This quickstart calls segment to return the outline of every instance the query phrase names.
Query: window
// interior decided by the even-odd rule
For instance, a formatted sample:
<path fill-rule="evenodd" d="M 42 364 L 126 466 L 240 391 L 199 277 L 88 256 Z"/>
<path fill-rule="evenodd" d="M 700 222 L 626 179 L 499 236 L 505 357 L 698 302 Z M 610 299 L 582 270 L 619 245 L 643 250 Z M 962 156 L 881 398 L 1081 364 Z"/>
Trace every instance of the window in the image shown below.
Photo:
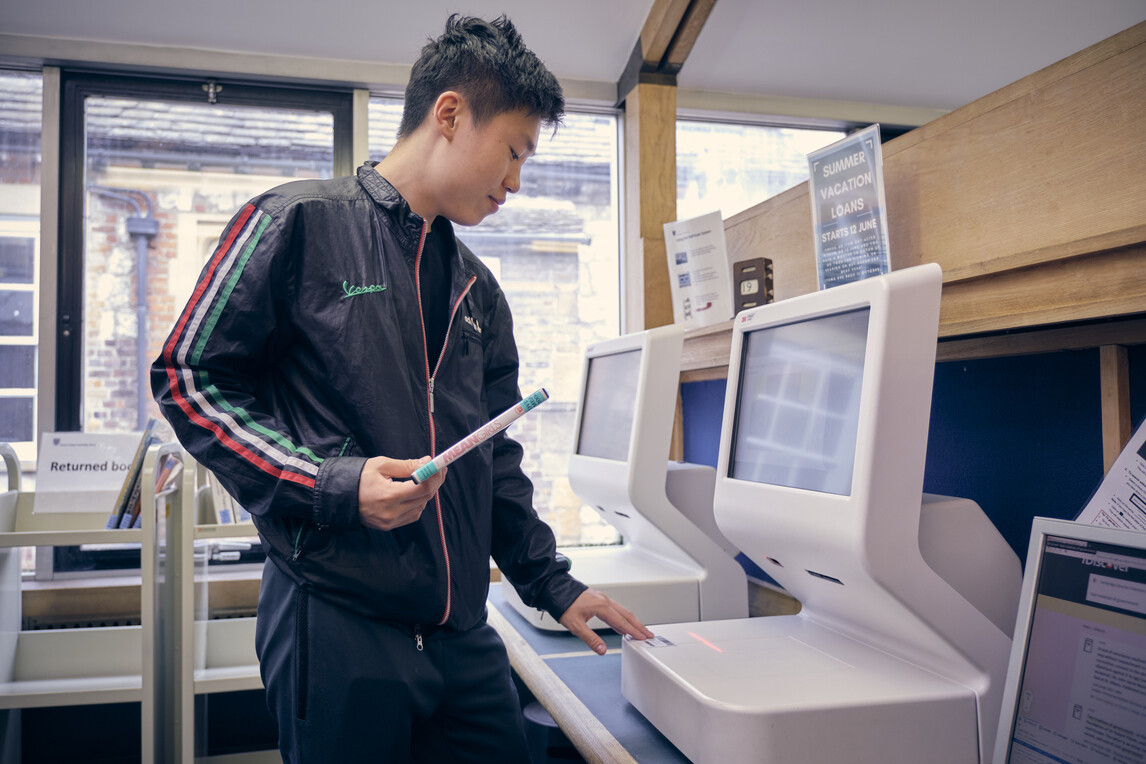
<path fill-rule="evenodd" d="M 542 386 L 550 393 L 550 401 L 513 425 L 511 432 L 525 450 L 524 469 L 535 484 L 535 509 L 554 530 L 559 545 L 615 543 L 618 535 L 592 508 L 584 506 L 568 484 L 568 464 L 573 445 L 575 411 L 585 346 L 595 341 L 620 334 L 618 159 L 618 123 L 615 113 L 569 112 L 557 134 L 543 129 L 536 154 L 524 164 L 521 192 L 512 196 L 499 212 L 477 226 L 457 229 L 457 236 L 495 273 L 511 307 L 521 360 L 520 385 L 525 395 Z M 373 97 L 369 109 L 371 159 L 381 160 L 394 144 L 402 106 L 402 99 Z"/>
<path fill-rule="evenodd" d="M 350 94 L 259 87 L 228 83 L 65 74 L 63 82 L 61 218 L 57 430 L 140 431 L 149 416 L 158 415 L 151 397 L 148 370 L 226 222 L 251 197 L 291 179 L 349 173 Z"/>
<path fill-rule="evenodd" d="M 148 417 L 159 415 L 150 393 L 148 371 L 228 220 L 251 197 L 294 178 L 330 177 L 350 172 L 350 93 L 257 87 L 231 83 L 65 74 L 62 83 L 62 149 L 59 334 L 57 376 L 56 429 L 95 432 L 141 431 Z M 47 578 L 76 572 L 139 568 L 138 544 L 58 548 L 37 561 L 37 578 Z M 262 555 L 256 544 L 245 554 L 212 554 L 212 561 L 235 562 Z M 173 434 L 161 419 L 160 439 L 173 440 Z"/>
<path fill-rule="evenodd" d="M 39 338 L 38 322 L 40 179 L 42 80 L 39 74 L 0 70 L 0 441 L 12 444 L 22 462 L 34 461 L 36 444 L 36 351 Z"/>
<path fill-rule="evenodd" d="M 676 131 L 677 151 L 678 219 L 687 219 L 718 210 L 726 219 L 808 179 L 807 155 L 846 136 L 844 131 L 678 119 Z"/>

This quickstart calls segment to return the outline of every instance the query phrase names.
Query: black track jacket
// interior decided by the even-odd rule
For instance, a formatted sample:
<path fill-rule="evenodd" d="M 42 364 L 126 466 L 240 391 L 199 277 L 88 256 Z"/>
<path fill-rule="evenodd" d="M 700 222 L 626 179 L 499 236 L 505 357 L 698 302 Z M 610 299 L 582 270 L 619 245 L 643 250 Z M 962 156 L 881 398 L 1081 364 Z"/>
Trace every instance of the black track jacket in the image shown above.
<path fill-rule="evenodd" d="M 433 224 L 451 255 L 450 320 L 440 358 L 427 358 L 416 275 L 428 226 L 367 162 L 354 177 L 288 183 L 252 200 L 231 220 L 151 371 L 153 393 L 183 446 L 195 459 L 211 469 L 252 516 L 271 561 L 315 594 L 367 616 L 405 623 L 470 628 L 484 619 L 491 556 L 526 601 L 558 618 L 585 588 L 557 565 L 553 533 L 532 508 L 532 485 L 520 468 L 522 448 L 502 432 L 452 464 L 442 488 L 416 523 L 387 532 L 362 527 L 357 508 L 359 477 L 367 456 L 414 458 L 440 452 L 519 400 L 517 352 L 508 305 L 493 275 L 455 236 L 443 217 Z"/>

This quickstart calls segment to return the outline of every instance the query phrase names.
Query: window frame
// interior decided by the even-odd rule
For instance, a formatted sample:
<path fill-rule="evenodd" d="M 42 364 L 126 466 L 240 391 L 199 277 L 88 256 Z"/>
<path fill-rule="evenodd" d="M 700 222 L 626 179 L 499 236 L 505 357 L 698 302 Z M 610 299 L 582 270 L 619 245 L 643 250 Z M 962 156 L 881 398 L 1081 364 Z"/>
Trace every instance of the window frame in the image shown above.
<path fill-rule="evenodd" d="M 235 80 L 194 77 L 165 77 L 64 69 L 60 74 L 58 165 L 59 192 L 56 291 L 52 296 L 38 286 L 39 299 L 55 301 L 50 309 L 55 314 L 54 431 L 80 431 L 83 425 L 84 264 L 86 147 L 85 101 L 90 96 L 207 103 L 206 82 L 217 83 L 219 104 L 330 112 L 333 118 L 333 172 L 335 176 L 353 173 L 353 89 L 347 88 L 266 85 Z M 36 554 L 36 580 L 139 574 L 131 564 L 137 543 L 88 550 L 53 548 L 52 554 Z M 85 560 L 78 567 L 59 556 L 65 550 Z M 36 345 L 43 349 L 43 327 Z M 83 569 L 93 563 L 98 569 Z M 45 391 L 41 383 L 37 395 Z M 229 559 L 224 564 L 235 566 Z"/>
<path fill-rule="evenodd" d="M 57 259 L 57 288 L 55 298 L 55 371 L 54 430 L 59 431 L 81 431 L 83 424 L 84 265 L 86 142 L 84 111 L 86 97 L 103 96 L 206 103 L 208 83 L 215 83 L 218 101 L 222 104 L 329 111 L 333 116 L 333 171 L 335 176 L 352 174 L 353 89 L 336 87 L 272 86 L 235 79 L 194 76 L 146 76 L 64 69 L 61 74 L 59 149 L 59 235 Z"/>
<path fill-rule="evenodd" d="M 40 341 L 40 328 L 38 318 L 42 296 L 40 292 L 41 244 L 40 222 L 38 217 L 4 216 L 0 218 L 0 238 L 26 239 L 32 242 L 33 270 L 32 283 L 0 283 L 0 290 L 15 293 L 30 293 L 32 300 L 32 333 L 26 336 L 6 335 L 0 338 L 0 345 L 7 347 L 32 347 L 34 356 Z M 34 448 L 37 436 L 37 394 L 35 364 L 33 360 L 32 386 L 28 387 L 0 387 L 0 399 L 17 399 L 30 398 L 32 402 L 32 443 Z M 21 442 L 13 444 L 21 460 L 25 461 L 24 447 Z"/>

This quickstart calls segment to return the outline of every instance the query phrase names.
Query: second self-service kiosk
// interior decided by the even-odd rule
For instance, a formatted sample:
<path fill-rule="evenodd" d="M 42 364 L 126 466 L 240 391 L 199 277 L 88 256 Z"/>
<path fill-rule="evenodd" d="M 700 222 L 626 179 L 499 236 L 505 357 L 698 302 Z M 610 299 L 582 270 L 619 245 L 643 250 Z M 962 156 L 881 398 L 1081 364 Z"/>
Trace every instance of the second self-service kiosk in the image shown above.
<path fill-rule="evenodd" d="M 627 607 L 645 624 L 747 617 L 747 576 L 735 558 L 737 552 L 720 533 L 711 512 L 715 473 L 711 467 L 667 461 L 678 392 L 683 330 L 676 326 L 665 326 L 596 343 L 586 350 L 569 479 L 574 492 L 620 532 L 623 544 L 598 547 L 565 547 L 558 550 L 571 561 L 571 575 Z M 548 614 L 525 605 L 510 585 L 502 587 L 506 600 L 536 628 L 563 630 Z M 594 618 L 589 626 L 608 629 L 608 625 Z"/>

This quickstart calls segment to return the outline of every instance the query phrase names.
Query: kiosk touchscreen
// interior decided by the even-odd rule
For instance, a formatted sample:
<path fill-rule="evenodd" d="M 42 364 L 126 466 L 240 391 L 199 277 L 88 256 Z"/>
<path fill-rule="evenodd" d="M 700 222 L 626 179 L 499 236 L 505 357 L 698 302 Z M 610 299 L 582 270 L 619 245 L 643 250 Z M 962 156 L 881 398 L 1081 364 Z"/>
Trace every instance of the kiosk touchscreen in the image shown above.
<path fill-rule="evenodd" d="M 1107 764 L 1146 761 L 1146 532 L 1035 517 L 1033 526 L 993 761 L 997 764 Z"/>
<path fill-rule="evenodd" d="M 745 311 L 735 317 L 714 502 L 716 521 L 727 537 L 802 603 L 798 615 L 658 626 L 656 640 L 623 642 L 622 689 L 624 696 L 695 763 L 739 761 L 886 763 L 891 762 L 986 763 L 994 741 L 1021 580 L 1018 557 L 974 502 L 922 494 L 942 273 L 930 263 Z"/>
<path fill-rule="evenodd" d="M 586 349 L 569 480 L 574 492 L 620 532 L 623 544 L 598 547 L 563 547 L 558 550 L 571 561 L 571 575 L 624 605 L 645 624 L 747 617 L 747 578 L 734 549 L 717 529 L 712 506 L 715 472 L 711 467 L 667 461 L 678 394 L 683 328 L 666 326 L 599 342 Z M 529 622 L 542 629 L 563 630 L 548 614 L 525 605 L 511 586 L 502 587 L 507 601 Z M 609 628 L 604 622 L 594 618 L 591 628 Z"/>

